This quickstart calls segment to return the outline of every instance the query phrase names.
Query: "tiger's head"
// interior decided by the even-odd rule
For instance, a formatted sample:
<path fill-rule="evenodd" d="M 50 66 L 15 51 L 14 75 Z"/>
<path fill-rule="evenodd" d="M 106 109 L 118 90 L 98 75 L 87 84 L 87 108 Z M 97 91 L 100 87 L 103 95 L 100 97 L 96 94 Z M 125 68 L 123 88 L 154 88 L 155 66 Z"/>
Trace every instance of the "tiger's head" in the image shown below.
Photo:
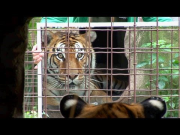
<path fill-rule="evenodd" d="M 69 87 L 69 89 L 77 89 L 81 87 L 85 82 L 85 74 L 90 73 L 88 72 L 93 73 L 93 69 L 95 68 L 95 54 L 91 44 L 96 38 L 96 33 L 93 31 L 89 31 L 84 34 L 74 33 L 70 32 L 70 33 L 58 31 L 57 32 L 53 32 L 48 30 L 46 33 L 47 33 L 47 73 L 49 74 L 53 74 L 47 76 L 48 80 L 47 81 L 53 85 L 55 85 L 52 87 L 58 88 Z M 88 69 L 91 68 L 90 70 Z"/>
<path fill-rule="evenodd" d="M 158 97 L 151 97 L 146 99 L 139 103 L 134 103 L 128 104 L 119 102 L 105 103 L 104 103 L 100 105 L 96 105 L 90 104 L 86 102 L 80 97 L 78 95 L 72 94 L 68 94 L 70 95 L 66 95 L 61 99 L 60 104 L 60 111 L 62 115 L 66 118 L 159 118 L 163 117 L 167 110 L 165 101 L 162 98 Z"/>

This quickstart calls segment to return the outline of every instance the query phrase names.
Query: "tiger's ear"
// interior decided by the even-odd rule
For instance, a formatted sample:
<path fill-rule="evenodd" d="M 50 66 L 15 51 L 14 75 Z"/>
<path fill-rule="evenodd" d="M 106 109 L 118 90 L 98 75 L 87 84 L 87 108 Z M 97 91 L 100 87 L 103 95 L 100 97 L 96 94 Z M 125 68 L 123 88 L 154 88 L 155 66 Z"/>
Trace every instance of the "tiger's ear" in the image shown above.
<path fill-rule="evenodd" d="M 166 112 L 166 104 L 164 100 L 162 98 L 158 97 L 151 97 L 145 100 L 140 103 L 143 107 L 144 108 L 144 112 L 145 118 L 160 118 L 164 116 Z"/>
<path fill-rule="evenodd" d="M 93 42 L 94 42 L 94 41 L 97 37 L 97 35 L 95 31 L 89 31 L 84 34 L 83 35 L 87 41 L 88 39 L 89 41 L 89 37 L 90 37 L 90 41 Z"/>
<path fill-rule="evenodd" d="M 42 30 L 42 36 L 41 34 L 42 38 L 41 41 L 42 39 L 42 43 L 44 46 L 45 42 L 45 37 L 47 37 L 47 46 L 49 44 L 53 37 L 54 33 L 52 31 L 46 30 L 46 33 L 45 30 Z"/>
<path fill-rule="evenodd" d="M 73 118 L 79 115 L 81 112 L 83 108 L 87 103 L 82 99 L 78 96 L 74 94 L 70 95 L 66 95 L 61 99 L 60 104 L 60 111 L 63 117 L 68 118 Z"/>

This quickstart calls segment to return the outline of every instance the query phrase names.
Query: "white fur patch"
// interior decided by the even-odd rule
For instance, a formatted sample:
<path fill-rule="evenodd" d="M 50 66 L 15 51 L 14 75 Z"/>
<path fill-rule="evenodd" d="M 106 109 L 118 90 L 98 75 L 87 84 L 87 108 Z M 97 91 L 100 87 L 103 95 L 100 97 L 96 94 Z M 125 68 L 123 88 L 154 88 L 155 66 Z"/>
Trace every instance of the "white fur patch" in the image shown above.
<path fill-rule="evenodd" d="M 65 53 L 65 44 L 61 43 L 59 43 L 56 48 L 55 50 L 55 54 L 58 55 L 58 53 L 63 53 L 61 54 L 65 57 L 63 58 L 66 58 Z M 60 61 L 64 61 L 61 59 L 57 56 L 56 55 L 57 59 L 59 59 Z"/>
<path fill-rule="evenodd" d="M 76 53 L 77 52 L 84 52 L 84 48 L 82 44 L 80 42 L 76 42 L 78 43 L 75 43 L 74 47 L 75 46 Z"/>
<path fill-rule="evenodd" d="M 165 109 L 164 108 L 163 105 L 160 101 L 154 100 L 150 100 L 149 102 L 154 106 L 155 106 L 161 110 Z"/>
<path fill-rule="evenodd" d="M 77 103 L 77 100 L 72 99 L 68 100 L 65 104 L 65 109 L 64 107 L 65 110 L 71 107 Z"/>
<path fill-rule="evenodd" d="M 75 57 L 77 58 L 78 53 L 83 53 L 85 52 L 83 45 L 79 42 L 75 43 L 74 47 L 75 45 L 75 50 L 76 52 Z M 80 58 L 78 59 L 80 60 L 84 57 Z M 84 55 L 85 54 L 83 54 L 83 55 Z"/>

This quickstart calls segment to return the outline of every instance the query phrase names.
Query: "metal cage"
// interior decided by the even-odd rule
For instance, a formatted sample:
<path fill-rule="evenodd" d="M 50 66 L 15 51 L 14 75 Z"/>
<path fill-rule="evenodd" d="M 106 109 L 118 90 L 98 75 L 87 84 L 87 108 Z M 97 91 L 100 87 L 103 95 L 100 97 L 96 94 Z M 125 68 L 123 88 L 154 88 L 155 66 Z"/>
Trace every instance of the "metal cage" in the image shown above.
<path fill-rule="evenodd" d="M 42 94 L 42 92 L 47 90 L 45 82 L 47 84 L 47 67 L 46 63 L 43 68 L 41 62 L 39 62 L 37 70 L 33 69 L 35 65 L 32 56 L 32 46 L 36 44 L 38 45 L 38 49 L 41 53 L 42 35 L 41 31 L 45 31 L 45 39 L 44 50 L 47 50 L 47 30 L 58 31 L 78 31 L 80 33 L 84 33 L 87 31 L 96 31 L 97 35 L 97 39 L 92 44 L 94 50 L 96 55 L 96 65 L 99 70 L 105 70 L 104 75 L 108 75 L 117 79 L 126 80 L 128 84 L 121 94 L 113 94 L 113 89 L 111 85 L 112 81 L 108 82 L 111 87 L 110 87 L 108 96 L 115 101 L 127 103 L 139 102 L 148 97 L 153 96 L 160 96 L 167 102 L 167 112 L 164 117 L 167 118 L 171 117 L 176 118 L 180 117 L 180 108 L 179 102 L 180 92 L 179 87 L 180 81 L 179 77 L 180 73 L 179 52 L 180 46 L 179 39 L 179 19 L 172 22 L 117 22 L 105 22 L 97 23 L 93 22 L 83 23 L 39 23 L 38 20 L 35 28 L 36 21 L 34 17 L 34 28 L 29 29 L 29 46 L 27 49 L 25 57 L 25 86 L 24 107 L 25 117 L 30 117 L 47 118 L 49 113 L 48 111 L 53 112 L 53 111 L 58 112 L 58 109 L 48 109 L 47 107 L 46 100 L 47 96 Z M 45 52 L 44 62 L 47 63 L 46 55 L 53 52 Z M 83 97 L 89 98 L 90 94 Z M 101 68 L 102 63 L 106 66 Z M 63 95 L 56 97 L 61 98 Z M 42 78 L 46 78 L 44 82 Z M 86 74 L 88 75 L 92 76 L 92 74 Z M 91 89 L 85 89 L 88 91 Z M 91 70 L 90 67 L 87 69 Z"/>

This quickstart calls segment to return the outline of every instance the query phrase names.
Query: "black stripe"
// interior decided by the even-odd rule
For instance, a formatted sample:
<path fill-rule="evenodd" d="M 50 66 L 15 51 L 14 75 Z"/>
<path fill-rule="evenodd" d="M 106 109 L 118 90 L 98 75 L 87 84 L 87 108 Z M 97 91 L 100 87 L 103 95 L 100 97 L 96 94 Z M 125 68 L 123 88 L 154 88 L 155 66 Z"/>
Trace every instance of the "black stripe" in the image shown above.
<path fill-rule="evenodd" d="M 105 114 L 108 118 L 110 118 L 110 116 L 107 111 L 108 110 L 103 107 L 100 114 L 103 118 Z"/>
<path fill-rule="evenodd" d="M 52 54 L 51 57 L 50 56 L 49 60 L 50 61 L 49 66 L 53 67 L 50 65 L 52 65 L 51 61 L 52 57 Z"/>
<path fill-rule="evenodd" d="M 56 65 L 56 68 L 58 68 L 58 66 L 54 59 L 55 56 L 56 58 L 56 55 L 54 53 L 51 57 L 52 60 L 54 65 Z M 51 62 L 50 65 L 52 65 Z"/>
<path fill-rule="evenodd" d="M 99 75 L 95 75 L 94 77 L 99 81 L 103 81 L 101 80 Z"/>
<path fill-rule="evenodd" d="M 90 68 L 92 68 L 92 52 L 90 52 Z"/>
<path fill-rule="evenodd" d="M 71 35 L 70 34 L 70 38 L 73 40 L 76 40 L 76 37 L 75 37 Z M 75 42 L 76 41 L 74 41 L 74 42 Z"/>
<path fill-rule="evenodd" d="M 133 110 L 131 110 L 124 105 L 123 107 L 126 108 L 127 111 L 130 118 L 135 118 L 135 116 L 133 112 L 131 111 Z"/>
<path fill-rule="evenodd" d="M 112 89 L 110 88 L 111 86 L 111 82 L 108 78 L 108 89 Z"/>
<path fill-rule="evenodd" d="M 49 72 L 49 68 L 47 71 L 47 74 L 52 74 Z"/>
<path fill-rule="evenodd" d="M 103 76 L 102 75 L 97 75 L 97 77 L 99 77 L 100 84 L 99 82 L 100 85 L 100 88 L 103 89 L 104 84 L 103 80 Z"/>
<path fill-rule="evenodd" d="M 54 62 L 54 60 L 55 54 L 54 54 L 53 55 L 52 54 L 50 58 L 49 62 L 50 60 L 49 67 L 47 70 L 47 73 L 51 74 L 50 71 L 54 73 L 54 74 L 58 73 L 57 74 L 59 73 L 57 72 L 53 69 L 48 69 L 51 68 L 55 68 L 53 67 L 52 66 L 52 61 L 57 67 L 58 68 L 57 64 Z"/>
<path fill-rule="evenodd" d="M 49 91 L 56 96 L 59 96 L 57 95 L 53 92 L 50 90 Z"/>
<path fill-rule="evenodd" d="M 55 51 L 55 44 L 54 47 L 52 50 L 54 53 Z"/>
<path fill-rule="evenodd" d="M 124 107 L 127 111 L 130 118 L 135 118 L 135 117 L 134 113 L 125 106 L 121 104 L 118 104 L 116 107 L 116 109 L 120 112 L 122 112 L 121 108 Z"/>
<path fill-rule="evenodd" d="M 119 85 L 120 83 L 120 86 L 116 89 L 123 89 L 123 87 L 122 87 L 124 82 L 120 81 Z"/>
<path fill-rule="evenodd" d="M 107 104 L 108 110 L 106 110 L 111 112 L 109 113 L 111 118 L 113 117 L 116 118 L 118 117 L 114 112 L 113 110 L 115 109 L 113 105 L 114 104 Z"/>
<path fill-rule="evenodd" d="M 103 76 L 97 75 L 95 75 L 94 78 L 99 81 L 101 82 L 102 80 L 101 81 L 102 77 L 101 79 L 99 78 Z M 99 83 L 95 82 L 98 86 L 99 84 L 99 88 L 102 89 L 103 87 L 103 83 Z"/>
<path fill-rule="evenodd" d="M 115 80 L 113 87 L 113 89 L 116 89 L 117 84 L 118 84 L 117 80 Z"/>
<path fill-rule="evenodd" d="M 117 105 L 116 107 L 119 112 L 121 112 L 120 105 Z"/>

